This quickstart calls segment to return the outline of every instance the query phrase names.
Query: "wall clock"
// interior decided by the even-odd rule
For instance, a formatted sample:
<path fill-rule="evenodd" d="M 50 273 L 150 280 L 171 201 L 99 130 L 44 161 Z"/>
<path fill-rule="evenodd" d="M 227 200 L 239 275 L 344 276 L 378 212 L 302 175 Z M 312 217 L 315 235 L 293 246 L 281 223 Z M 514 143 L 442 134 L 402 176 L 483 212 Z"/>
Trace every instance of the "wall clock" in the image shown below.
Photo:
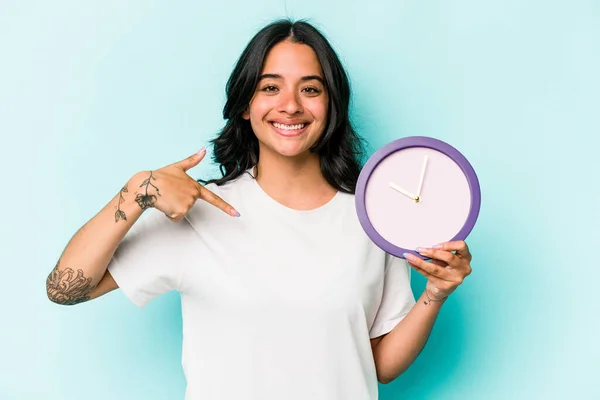
<path fill-rule="evenodd" d="M 479 214 L 481 199 L 480 185 L 476 173 L 467 159 L 456 149 L 447 143 L 434 138 L 422 136 L 414 136 L 398 139 L 389 143 L 374 153 L 368 160 L 362 169 L 358 180 L 355 195 L 357 215 L 364 230 L 374 243 L 389 254 L 403 258 L 403 253 L 410 253 L 424 259 L 415 249 L 419 247 L 429 247 L 441 242 L 459 240 L 464 240 L 472 230 Z"/>

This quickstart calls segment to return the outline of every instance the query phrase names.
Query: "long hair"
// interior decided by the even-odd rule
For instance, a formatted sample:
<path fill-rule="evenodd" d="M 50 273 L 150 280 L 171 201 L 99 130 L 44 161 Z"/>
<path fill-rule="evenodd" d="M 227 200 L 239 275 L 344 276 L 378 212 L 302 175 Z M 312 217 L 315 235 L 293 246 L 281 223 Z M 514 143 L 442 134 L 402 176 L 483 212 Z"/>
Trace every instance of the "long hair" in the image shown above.
<path fill-rule="evenodd" d="M 272 47 L 285 40 L 308 45 L 315 51 L 324 75 L 325 86 L 329 96 L 328 118 L 323 134 L 310 150 L 319 154 L 321 172 L 330 185 L 340 191 L 348 193 L 354 193 L 363 158 L 363 147 L 362 140 L 355 131 L 349 119 L 349 106 L 351 93 L 348 77 L 336 53 L 322 33 L 305 21 L 293 21 L 285 19 L 276 21 L 262 28 L 250 41 L 238 60 L 228 80 L 226 87 L 226 103 L 223 110 L 223 114 L 226 124 L 217 137 L 211 141 L 213 145 L 213 159 L 219 166 L 222 177 L 201 182 L 222 185 L 237 178 L 259 162 L 259 147 L 258 140 L 253 132 L 249 121 L 241 117 L 247 109 L 256 89 L 266 56 Z"/>

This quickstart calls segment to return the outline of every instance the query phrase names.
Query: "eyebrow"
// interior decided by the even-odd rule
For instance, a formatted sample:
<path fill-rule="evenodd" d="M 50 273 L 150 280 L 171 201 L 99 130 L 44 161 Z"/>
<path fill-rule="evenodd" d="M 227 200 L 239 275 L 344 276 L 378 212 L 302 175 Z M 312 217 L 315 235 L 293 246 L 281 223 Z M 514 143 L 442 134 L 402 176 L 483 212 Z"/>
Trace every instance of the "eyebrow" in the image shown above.
<path fill-rule="evenodd" d="M 302 81 L 307 81 L 316 80 L 320 82 L 320 83 L 324 85 L 324 81 L 323 78 L 317 75 L 307 75 L 309 76 L 304 76 L 299 79 Z M 264 79 L 283 79 L 283 77 L 279 74 L 263 74 L 259 77 L 259 81 L 263 80 Z"/>

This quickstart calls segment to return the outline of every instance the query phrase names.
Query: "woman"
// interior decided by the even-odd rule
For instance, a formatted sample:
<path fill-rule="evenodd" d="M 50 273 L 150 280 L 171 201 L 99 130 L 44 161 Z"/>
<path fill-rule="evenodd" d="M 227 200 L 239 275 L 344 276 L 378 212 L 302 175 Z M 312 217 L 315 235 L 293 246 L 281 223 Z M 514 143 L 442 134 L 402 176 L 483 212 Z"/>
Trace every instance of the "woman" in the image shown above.
<path fill-rule="evenodd" d="M 118 287 L 139 307 L 166 291 L 177 290 L 181 293 L 183 325 L 183 365 L 187 381 L 186 399 L 327 399 L 360 400 L 377 398 L 377 382 L 391 382 L 411 364 L 424 346 L 443 301 L 470 272 L 470 253 L 464 241 L 419 250 L 434 261 L 429 263 L 410 257 L 409 265 L 428 278 L 427 288 L 416 303 L 411 290 L 407 262 L 386 254 L 366 237 L 356 217 L 353 193 L 359 172 L 360 142 L 348 119 L 350 93 L 347 75 L 328 41 L 309 23 L 281 21 L 266 26 L 251 40 L 241 56 L 227 84 L 226 125 L 214 142 L 215 158 L 224 177 L 199 184 L 185 173 L 204 158 L 205 148 L 186 159 L 160 169 L 136 173 L 108 205 L 73 236 L 47 281 L 49 299 L 61 304 L 75 304 L 98 297 Z"/>

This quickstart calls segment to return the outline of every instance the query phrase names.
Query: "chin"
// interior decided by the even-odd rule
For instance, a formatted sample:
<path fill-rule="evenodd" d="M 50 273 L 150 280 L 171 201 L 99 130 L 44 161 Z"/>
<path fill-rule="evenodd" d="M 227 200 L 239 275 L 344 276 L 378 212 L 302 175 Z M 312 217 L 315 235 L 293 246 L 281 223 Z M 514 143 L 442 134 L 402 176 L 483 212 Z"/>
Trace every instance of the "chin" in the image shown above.
<path fill-rule="evenodd" d="M 278 151 L 278 154 L 285 157 L 296 157 L 310 154 L 309 150 L 307 149 L 284 149 L 286 150 L 282 150 Z"/>
<path fill-rule="evenodd" d="M 278 155 L 285 157 L 296 157 L 310 154 L 309 149 L 303 146 L 299 146 L 295 145 L 291 146 L 279 145 L 280 146 L 274 145 L 276 146 L 268 146 L 268 150 Z"/>

